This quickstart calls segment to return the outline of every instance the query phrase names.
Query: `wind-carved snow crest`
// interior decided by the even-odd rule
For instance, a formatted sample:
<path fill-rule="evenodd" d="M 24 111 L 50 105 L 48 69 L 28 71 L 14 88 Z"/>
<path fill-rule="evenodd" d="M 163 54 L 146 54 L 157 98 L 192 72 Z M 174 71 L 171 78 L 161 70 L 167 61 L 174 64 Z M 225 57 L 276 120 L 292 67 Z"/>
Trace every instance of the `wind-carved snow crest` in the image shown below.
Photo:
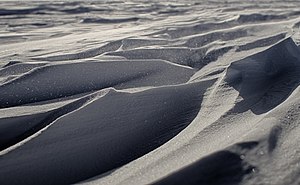
<path fill-rule="evenodd" d="M 244 184 L 299 184 L 300 160 L 299 135 L 300 101 L 299 97 L 300 65 L 299 1 L 274 1 L 262 0 L 258 2 L 220 1 L 199 1 L 189 0 L 184 2 L 151 0 L 146 2 L 135 0 L 128 2 L 110 1 L 17 2 L 9 1 L 1 3 L 0 14 L 0 66 L 0 185 L 25 184 L 129 184 Z"/>

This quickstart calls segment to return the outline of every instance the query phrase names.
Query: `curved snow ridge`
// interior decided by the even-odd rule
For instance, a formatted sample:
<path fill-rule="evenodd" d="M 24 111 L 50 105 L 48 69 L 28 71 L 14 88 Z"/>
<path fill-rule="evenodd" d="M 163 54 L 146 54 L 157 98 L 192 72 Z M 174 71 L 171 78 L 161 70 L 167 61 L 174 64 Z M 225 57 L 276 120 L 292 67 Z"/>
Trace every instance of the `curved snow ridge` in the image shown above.
<path fill-rule="evenodd" d="M 1 133 L 3 133 L 1 136 L 1 150 L 0 155 L 4 155 L 15 150 L 28 142 L 33 139 L 37 137 L 59 119 L 73 112 L 78 110 L 109 93 L 111 91 L 116 91 L 112 88 L 108 88 L 96 92 L 91 94 L 86 95 L 76 99 L 67 100 L 63 102 L 46 103 L 41 105 L 33 105 L 23 106 L 22 109 L 27 109 L 27 111 L 33 110 L 31 111 L 34 112 L 35 109 L 40 108 L 40 110 L 36 110 L 36 113 L 26 114 L 24 116 L 22 110 L 20 111 L 20 115 L 5 117 L 0 119 L 1 125 Z M 13 110 L 18 108 L 8 108 L 8 110 Z"/>
<path fill-rule="evenodd" d="M 250 104 L 255 105 L 251 109 L 253 112 L 259 114 L 270 110 L 281 103 L 291 92 L 295 88 L 299 85 L 300 57 L 300 51 L 291 38 L 288 38 L 262 52 L 238 61 L 231 63 L 227 70 L 226 81 L 232 86 L 239 91 L 240 96 L 244 99 L 240 102 L 237 102 L 236 109 L 242 112 L 248 110 Z"/>
<path fill-rule="evenodd" d="M 111 91 L 107 94 L 99 99 L 93 101 L 87 105 L 57 120 L 46 130 L 38 137 L 34 138 L 15 150 L 3 155 L 0 160 L 1 166 L 6 166 L 7 168 L 2 168 L 1 173 L 5 173 L 6 177 L 0 179 L 2 184 L 16 183 L 39 184 L 74 183 L 105 172 L 113 169 L 129 162 L 151 151 L 166 142 L 183 129 L 192 121 L 198 112 L 200 107 L 203 95 L 208 87 L 212 85 L 215 81 L 208 81 L 204 82 L 183 85 L 157 88 L 135 93 L 122 93 L 115 91 Z M 14 155 L 19 155 L 21 152 L 23 157 L 18 159 L 22 165 L 18 167 L 19 179 L 9 173 L 11 164 L 17 162 Z M 28 164 L 35 166 L 32 170 L 24 170 Z M 45 164 L 50 168 L 44 169 Z M 59 171 L 57 171 L 57 166 L 60 166 Z M 51 154 L 56 152 L 56 156 Z"/>
<path fill-rule="evenodd" d="M 24 115 L 9 117 L 0 118 L 0 134 L 1 132 L 0 150 L 4 151 L 8 148 L 19 143 L 26 139 L 39 132 L 50 125 L 56 120 L 61 117 L 67 114 L 84 106 L 92 101 L 93 99 L 101 97 L 110 92 L 106 90 L 102 90 L 102 91 L 85 96 L 81 98 L 69 101 L 65 104 L 59 107 L 52 109 L 42 111 L 44 112 L 33 113 L 29 115 Z M 9 152 L 12 149 L 8 149 Z M 25 109 L 27 107 L 22 107 Z"/>
<path fill-rule="evenodd" d="M 121 89 L 140 86 L 158 86 L 184 83 L 188 81 L 195 71 L 191 69 L 177 65 L 175 65 L 159 60 L 151 60 L 147 61 L 120 61 L 98 62 L 71 63 L 65 64 L 49 65 L 37 68 L 20 77 L 0 86 L 0 92 L 2 95 L 0 98 L 0 108 L 15 106 L 42 101 L 50 100 L 98 90 L 110 87 Z"/>
<path fill-rule="evenodd" d="M 268 37 L 253 41 L 254 42 L 247 43 L 243 45 L 238 46 L 237 50 L 235 51 L 241 51 L 253 49 L 260 47 L 271 46 L 275 44 L 279 41 L 285 38 L 286 36 L 286 34 L 285 33 L 281 33 L 273 36 L 268 36 Z"/>
<path fill-rule="evenodd" d="M 122 42 L 120 41 L 113 41 L 115 42 L 110 42 L 104 45 L 97 48 L 94 48 L 86 50 L 81 52 L 70 54 L 57 55 L 53 56 L 43 57 L 37 57 L 33 58 L 33 60 L 42 61 L 62 61 L 75 60 L 89 58 L 97 56 L 105 53 L 110 51 L 114 51 L 120 48 L 122 44 Z"/>

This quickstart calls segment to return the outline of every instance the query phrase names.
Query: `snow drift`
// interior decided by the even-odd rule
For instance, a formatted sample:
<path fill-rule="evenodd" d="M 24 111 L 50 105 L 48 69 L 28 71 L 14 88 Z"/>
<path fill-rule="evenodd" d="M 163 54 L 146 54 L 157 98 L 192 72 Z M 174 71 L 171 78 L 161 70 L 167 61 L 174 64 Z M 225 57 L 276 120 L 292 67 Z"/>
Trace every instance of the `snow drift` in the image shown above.
<path fill-rule="evenodd" d="M 191 0 L 184 2 L 156 0 L 144 2 L 134 0 L 129 2 L 115 1 L 22 2 L 2 2 L 0 12 L 0 69 L 0 185 L 39 184 L 162 184 L 299 184 L 300 162 L 299 134 L 300 106 L 300 66 L 299 1 L 274 1 L 262 0 L 258 2 L 220 1 L 204 1 L 198 2 Z"/>

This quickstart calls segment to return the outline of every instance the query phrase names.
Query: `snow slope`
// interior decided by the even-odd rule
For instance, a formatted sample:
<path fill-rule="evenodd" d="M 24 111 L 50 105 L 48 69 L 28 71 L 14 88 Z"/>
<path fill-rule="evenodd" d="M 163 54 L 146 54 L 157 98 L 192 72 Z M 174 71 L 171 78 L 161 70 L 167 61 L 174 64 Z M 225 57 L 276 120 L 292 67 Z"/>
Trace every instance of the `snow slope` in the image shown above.
<path fill-rule="evenodd" d="M 241 184 L 245 185 L 258 184 L 300 184 L 300 149 L 299 144 L 300 96 L 300 14 L 298 1 L 266 0 L 241 2 L 236 0 L 222 1 L 160 1 L 156 0 L 146 1 L 137 0 L 127 1 L 2 1 L 0 11 L 0 185 L 69 184 L 157 184 L 189 184 Z"/>

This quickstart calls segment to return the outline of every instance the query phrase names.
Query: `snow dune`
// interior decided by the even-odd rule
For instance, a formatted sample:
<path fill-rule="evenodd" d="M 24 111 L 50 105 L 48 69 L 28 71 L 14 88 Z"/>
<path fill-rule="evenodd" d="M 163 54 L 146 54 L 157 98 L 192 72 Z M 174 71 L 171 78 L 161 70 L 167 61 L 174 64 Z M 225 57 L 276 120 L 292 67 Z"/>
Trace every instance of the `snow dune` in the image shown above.
<path fill-rule="evenodd" d="M 12 1 L 1 2 L 0 17 L 0 185 L 65 184 L 190 184 L 283 184 L 300 184 L 300 161 L 299 135 L 300 103 L 300 32 L 299 1 L 262 0 L 258 2 L 220 1 L 199 1 L 189 0 L 184 2 L 151 0 L 146 2 L 137 0 L 124 1 L 102 1 L 33 2 L 27 1 L 18 2 Z"/>

